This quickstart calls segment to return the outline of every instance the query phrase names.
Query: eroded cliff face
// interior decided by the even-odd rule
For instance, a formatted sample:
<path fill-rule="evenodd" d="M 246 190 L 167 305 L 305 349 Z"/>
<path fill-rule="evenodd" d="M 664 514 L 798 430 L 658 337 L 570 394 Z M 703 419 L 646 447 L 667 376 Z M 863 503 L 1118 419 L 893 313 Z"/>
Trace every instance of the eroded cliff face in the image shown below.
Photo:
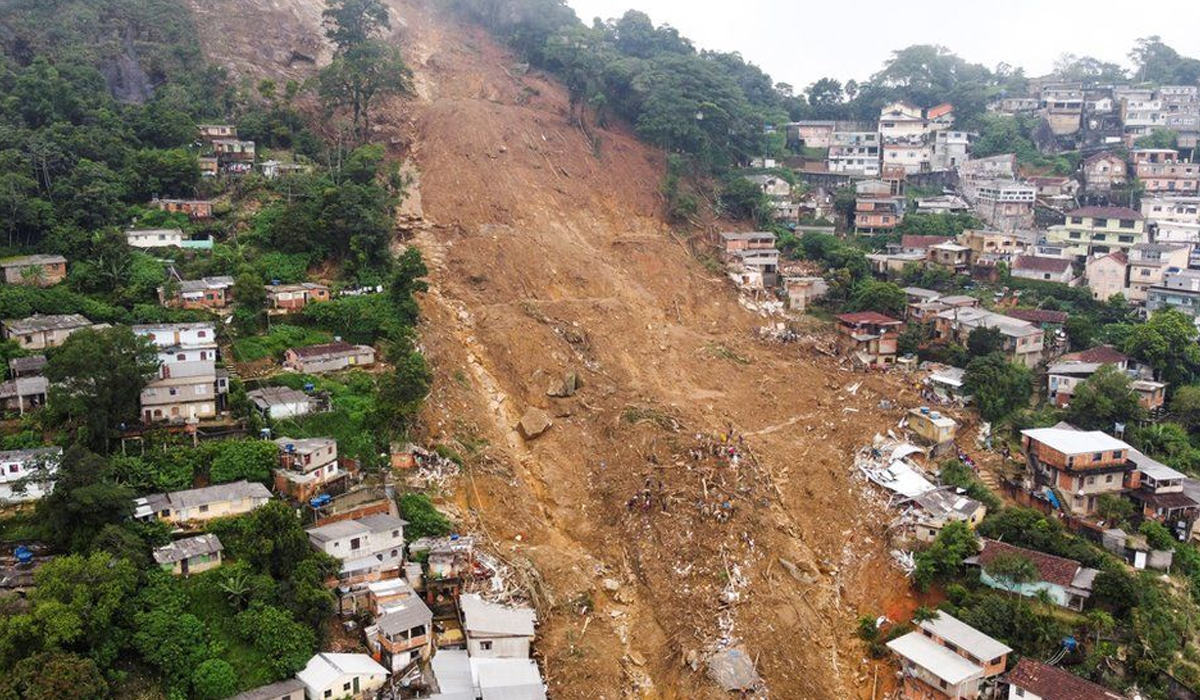
<path fill-rule="evenodd" d="M 730 284 L 701 265 L 661 217 L 662 155 L 619 127 L 599 131 L 595 142 L 571 123 L 566 91 L 546 75 L 521 71 L 517 59 L 480 30 L 454 21 L 432 0 L 393 1 L 393 32 L 414 71 L 417 95 L 377 110 L 377 137 L 408 163 L 416 183 L 400 215 L 405 244 L 420 246 L 431 266 L 431 290 L 423 300 L 422 343 L 438 377 L 424 420 L 427 440 L 452 445 L 467 458 L 467 468 L 446 499 L 468 529 L 480 532 L 496 552 L 525 572 L 542 614 L 537 648 L 554 698 L 725 698 L 705 673 L 703 658 L 713 646 L 737 640 L 755 660 L 771 696 L 782 698 L 871 697 L 891 676 L 870 666 L 853 634 L 855 615 L 905 607 L 905 581 L 888 565 L 882 519 L 852 475 L 852 452 L 899 421 L 898 409 L 880 410 L 880 399 L 916 404 L 912 390 L 894 378 L 850 374 L 808 346 L 764 344 L 753 332 L 764 321 L 742 308 Z M 212 59 L 246 77 L 306 77 L 315 65 L 287 60 L 295 51 L 327 59 L 320 37 L 320 0 L 193 0 Z M 531 406 L 547 410 L 554 425 L 536 440 L 524 440 L 516 425 Z M 572 396 L 554 399 L 547 391 L 573 371 L 583 382 Z"/>

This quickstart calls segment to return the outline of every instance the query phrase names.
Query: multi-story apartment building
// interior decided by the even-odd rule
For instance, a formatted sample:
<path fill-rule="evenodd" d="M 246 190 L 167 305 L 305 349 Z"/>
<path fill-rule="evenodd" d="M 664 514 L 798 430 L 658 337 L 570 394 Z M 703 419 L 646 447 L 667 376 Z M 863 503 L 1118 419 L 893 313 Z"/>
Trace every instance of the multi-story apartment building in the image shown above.
<path fill-rule="evenodd" d="M 184 323 L 133 326 L 134 333 L 145 338 L 156 346 L 160 365 L 157 377 L 149 382 L 141 394 L 142 419 L 148 424 L 163 421 L 178 422 L 215 418 L 223 408 L 223 397 L 228 391 L 228 377 L 222 372 L 218 372 L 215 365 L 218 355 L 215 328 L 211 323 Z"/>
<path fill-rule="evenodd" d="M 1161 86 L 1157 92 L 1163 106 L 1163 126 L 1176 133 L 1179 148 L 1195 148 L 1200 140 L 1200 89 L 1195 85 L 1174 85 L 1170 86 Z"/>
<path fill-rule="evenodd" d="M 1200 165 L 1180 159 L 1179 152 L 1173 149 L 1137 149 L 1132 152 L 1135 173 L 1144 186 L 1146 194 L 1175 194 L 1195 196 L 1200 189 Z"/>
<path fill-rule="evenodd" d="M 1085 207 L 1068 213 L 1064 224 L 1049 227 L 1046 236 L 1047 243 L 1062 247 L 1068 255 L 1084 258 L 1116 251 L 1125 251 L 1137 244 L 1146 241 L 1145 221 L 1141 214 L 1131 209 L 1120 207 Z"/>
<path fill-rule="evenodd" d="M 331 438 L 317 438 L 295 439 L 287 437 L 280 437 L 274 441 L 280 450 L 280 468 L 275 471 L 275 486 L 277 491 L 287 494 L 297 500 L 305 500 L 325 490 L 330 484 L 347 476 L 339 465 L 337 441 Z"/>
<path fill-rule="evenodd" d="M 1150 287 L 1162 285 L 1168 270 L 1187 268 L 1191 253 L 1191 246 L 1184 244 L 1154 243 L 1143 243 L 1133 246 L 1128 253 L 1129 266 L 1127 299 L 1132 302 L 1144 304 L 1148 299 Z"/>
<path fill-rule="evenodd" d="M 1165 271 L 1162 283 L 1147 288 L 1146 310 L 1150 312 L 1165 308 L 1172 308 L 1194 317 L 1200 314 L 1200 270 L 1186 269 L 1172 269 Z"/>
<path fill-rule="evenodd" d="M 934 700 L 945 698 L 967 699 L 980 697 L 983 682 L 1004 673 L 1011 648 L 940 610 L 930 619 L 917 623 L 917 629 L 886 643 L 890 650 L 899 658 L 902 671 L 902 697 L 907 699 Z"/>
<path fill-rule="evenodd" d="M 828 153 L 827 167 L 830 172 L 876 177 L 880 174 L 881 148 L 880 138 L 878 132 L 856 131 L 850 132 L 836 131 L 832 135 Z"/>
<path fill-rule="evenodd" d="M 1161 100 L 1148 97 L 1143 99 L 1144 95 L 1131 95 L 1122 99 L 1121 106 L 1121 116 L 1124 127 L 1124 137 L 1127 146 L 1132 146 L 1135 139 L 1151 134 L 1154 130 L 1164 128 L 1163 119 L 1163 105 Z"/>
<path fill-rule="evenodd" d="M 1139 488 L 1140 482 L 1139 475 L 1130 457 L 1131 447 L 1124 442 L 1099 431 L 1082 431 L 1067 426 L 1024 430 L 1022 442 L 1029 463 L 1040 483 L 1051 486 L 1062 494 L 1064 501 L 1062 505 L 1075 515 L 1086 516 L 1094 514 L 1099 496 L 1106 494 L 1119 494 L 1127 490 Z"/>
<path fill-rule="evenodd" d="M 997 179 L 975 183 L 973 204 L 978 215 L 990 226 L 1001 231 L 1011 231 L 1032 229 L 1034 225 L 1034 209 L 1038 192 L 1035 186 L 1013 180 L 1003 180 Z"/>

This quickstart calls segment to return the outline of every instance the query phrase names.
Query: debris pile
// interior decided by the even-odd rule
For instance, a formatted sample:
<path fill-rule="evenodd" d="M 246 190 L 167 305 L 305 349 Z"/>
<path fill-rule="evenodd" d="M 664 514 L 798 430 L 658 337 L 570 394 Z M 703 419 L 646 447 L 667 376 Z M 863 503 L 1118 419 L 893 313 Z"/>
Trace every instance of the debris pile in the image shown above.
<path fill-rule="evenodd" d="M 405 480 L 408 485 L 416 489 L 423 490 L 434 487 L 443 492 L 451 492 L 452 481 L 461 471 L 460 465 L 453 460 L 432 450 L 428 450 L 413 444 L 408 444 L 403 449 L 402 454 L 407 456 L 409 462 Z"/>

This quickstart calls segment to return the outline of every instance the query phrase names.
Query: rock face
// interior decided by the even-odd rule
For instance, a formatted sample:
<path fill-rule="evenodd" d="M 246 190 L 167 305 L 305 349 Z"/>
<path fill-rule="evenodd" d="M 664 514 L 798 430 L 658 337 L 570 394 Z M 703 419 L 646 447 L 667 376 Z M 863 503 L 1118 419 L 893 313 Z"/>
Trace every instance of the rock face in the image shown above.
<path fill-rule="evenodd" d="M 525 439 L 530 440 L 534 439 L 541 435 L 551 427 L 552 423 L 550 417 L 544 410 L 537 408 L 529 408 L 522 417 L 518 426 Z"/>

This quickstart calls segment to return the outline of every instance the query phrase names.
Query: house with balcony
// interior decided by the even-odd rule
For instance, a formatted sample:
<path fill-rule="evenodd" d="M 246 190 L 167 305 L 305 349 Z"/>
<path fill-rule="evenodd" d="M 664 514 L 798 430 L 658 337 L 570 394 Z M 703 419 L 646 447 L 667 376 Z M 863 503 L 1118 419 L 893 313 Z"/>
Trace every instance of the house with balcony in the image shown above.
<path fill-rule="evenodd" d="M 771 251 L 776 249 L 776 237 L 773 232 L 723 232 L 719 234 L 722 256 L 727 261 L 733 257 L 738 252 L 750 250 Z"/>
<path fill-rule="evenodd" d="M 1151 195 L 1160 194 L 1190 196 L 1196 196 L 1200 189 L 1200 165 L 1181 159 L 1178 151 L 1174 149 L 1136 149 L 1131 152 L 1135 174 L 1142 183 L 1146 194 Z"/>
<path fill-rule="evenodd" d="M 333 438 L 315 438 L 295 439 L 287 437 L 280 437 L 274 441 L 280 450 L 280 465 L 274 474 L 275 489 L 299 501 L 306 500 L 325 491 L 348 475 L 339 465 L 337 443 Z"/>
<path fill-rule="evenodd" d="M 936 171 L 954 170 L 959 165 L 968 159 L 971 141 L 974 135 L 963 131 L 942 130 L 935 132 L 932 147 L 930 163 L 931 170 Z"/>
<path fill-rule="evenodd" d="M 1126 296 L 1131 303 L 1142 304 L 1147 302 L 1150 287 L 1162 285 L 1169 270 L 1188 268 L 1192 250 L 1191 245 L 1175 243 L 1139 243 L 1129 250 L 1128 290 Z"/>
<path fill-rule="evenodd" d="M 1094 580 L 1099 570 L 1084 567 L 1077 561 L 1007 544 L 996 540 L 984 539 L 979 554 L 964 560 L 966 564 L 980 567 L 980 582 L 992 588 L 1027 597 L 1036 597 L 1044 591 L 1056 605 L 1080 612 L 1091 596 Z M 1023 558 L 1031 562 L 1036 572 L 1033 581 L 1017 582 L 1008 580 L 989 572 L 989 564 L 1000 558 Z"/>
<path fill-rule="evenodd" d="M 1061 246 L 1067 254 L 1081 259 L 1118 251 L 1125 252 L 1137 244 L 1147 242 L 1147 235 L 1144 218 L 1139 212 L 1123 207 L 1085 207 L 1068 212 L 1064 224 L 1049 227 L 1045 237 L 1048 244 Z"/>
<path fill-rule="evenodd" d="M 236 126 L 228 124 L 201 124 L 197 126 L 201 140 L 208 142 L 218 139 L 233 139 L 237 138 L 237 130 Z"/>
<path fill-rule="evenodd" d="M 836 317 L 839 343 L 843 353 L 851 356 L 859 363 L 869 368 L 885 368 L 895 363 L 900 328 L 904 323 L 877 312 L 856 312 L 843 314 Z"/>
<path fill-rule="evenodd" d="M 1119 495 L 1140 486 L 1140 477 L 1130 456 L 1131 447 L 1125 442 L 1100 431 L 1081 431 L 1064 423 L 1056 427 L 1022 430 L 1022 442 L 1027 461 L 1037 482 L 1059 491 L 1061 505 L 1074 515 L 1085 517 L 1095 513 L 1099 496 L 1106 494 Z"/>
<path fill-rule="evenodd" d="M 977 698 L 989 682 L 1004 672 L 1011 648 L 940 610 L 932 619 L 917 623 L 917 629 L 887 644 L 901 661 L 904 698 Z"/>
<path fill-rule="evenodd" d="M 881 171 L 882 146 L 879 133 L 874 131 L 836 131 L 832 135 L 827 158 L 827 168 L 829 172 L 870 177 L 878 177 Z"/>
<path fill-rule="evenodd" d="M 1161 100 L 1148 97 L 1144 94 L 1131 94 L 1123 97 L 1121 101 L 1121 119 L 1124 129 L 1124 141 L 1127 146 L 1132 146 L 1137 139 L 1143 136 L 1151 135 L 1155 130 L 1163 128 L 1163 106 Z"/>
<path fill-rule="evenodd" d="M 433 613 L 419 596 L 409 596 L 398 602 L 377 618 L 364 632 L 373 657 L 393 673 L 402 671 L 418 660 L 429 660 L 433 647 Z"/>
<path fill-rule="evenodd" d="M 1163 525 L 1183 542 L 1190 538 L 1194 524 L 1200 512 L 1200 504 L 1184 491 L 1186 475 L 1153 459 L 1136 450 L 1131 450 L 1130 457 L 1140 475 L 1140 487 L 1128 493 L 1128 497 L 1138 508 L 1139 517 L 1156 521 Z"/>
<path fill-rule="evenodd" d="M 988 682 L 1004 672 L 1009 654 L 1013 651 L 1010 647 L 939 610 L 932 619 L 917 623 L 917 629 L 887 643 L 900 662 L 902 674 L 902 697 L 918 699 L 959 698 L 979 698 Z"/>

